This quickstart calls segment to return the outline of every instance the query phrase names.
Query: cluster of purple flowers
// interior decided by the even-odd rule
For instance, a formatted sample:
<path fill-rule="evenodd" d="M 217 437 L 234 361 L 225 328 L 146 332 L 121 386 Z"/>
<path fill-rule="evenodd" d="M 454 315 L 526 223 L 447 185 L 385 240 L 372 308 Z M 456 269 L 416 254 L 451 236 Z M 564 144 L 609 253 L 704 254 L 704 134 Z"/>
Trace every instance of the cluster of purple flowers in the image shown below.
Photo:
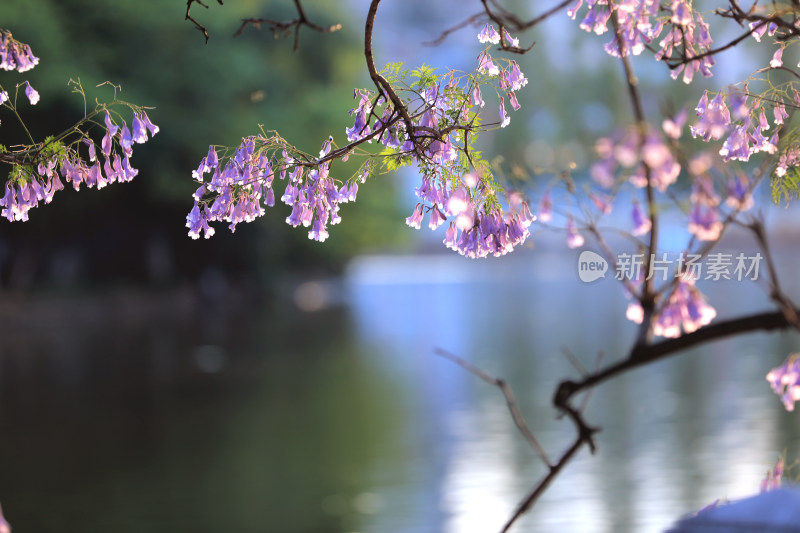
<path fill-rule="evenodd" d="M 677 339 L 681 334 L 681 329 L 688 334 L 710 323 L 716 315 L 715 309 L 706 302 L 702 294 L 694 285 L 694 279 L 688 275 L 683 275 L 679 279 L 669 297 L 657 311 L 653 325 L 653 331 L 654 335 Z M 636 323 L 641 323 L 644 316 L 643 310 L 639 301 L 630 303 L 626 312 L 626 317 Z"/>
<path fill-rule="evenodd" d="M 614 186 L 618 169 L 633 169 L 627 172 L 627 178 L 634 186 L 641 188 L 647 185 L 645 166 L 649 167 L 650 183 L 662 193 L 676 181 L 681 169 L 671 150 L 659 134 L 653 131 L 648 132 L 641 149 L 641 156 L 639 149 L 639 132 L 635 129 L 629 129 L 607 138 L 602 138 L 597 141 L 595 147 L 599 160 L 591 166 L 590 173 L 595 182 L 603 188 L 609 189 Z"/>
<path fill-rule="evenodd" d="M 435 229 L 451 218 L 443 244 L 467 258 L 482 258 L 492 255 L 496 257 L 506 254 L 525 241 L 530 234 L 528 228 L 535 219 L 526 203 L 516 195 L 511 196 L 510 205 L 511 213 L 504 213 L 496 201 L 492 202 L 493 197 L 485 191 L 475 175 L 467 173 L 462 178 L 463 186 L 455 189 L 448 189 L 447 181 L 441 178 L 441 174 L 423 176 L 423 184 L 416 190 L 416 194 L 422 201 L 417 204 L 412 214 L 405 221 L 411 227 L 419 230 L 426 210 L 430 214 L 428 227 Z"/>
<path fill-rule="evenodd" d="M 260 150 L 259 145 L 268 145 L 269 139 L 251 136 L 243 139 L 233 156 L 222 166 L 214 146 L 210 146 L 207 155 L 192 176 L 202 184 L 194 194 L 195 203 L 186 220 L 190 238 L 197 239 L 203 231 L 205 238 L 209 238 L 215 233 L 209 222 L 220 221 L 229 222 L 229 229 L 233 232 L 239 223 L 252 221 L 264 214 L 264 207 L 272 207 L 275 202 L 275 194 L 272 187 L 276 171 L 282 180 L 288 180 L 281 200 L 293 209 L 286 222 L 294 227 L 301 225 L 310 228 L 308 238 L 322 242 L 328 238 L 327 223 L 336 224 L 341 220 L 339 216 L 339 204 L 355 200 L 358 188 L 355 181 L 338 188 L 329 174 L 329 163 L 324 163 L 311 167 L 306 173 L 306 167 L 283 151 L 280 157 L 270 157 L 265 150 Z M 321 158 L 329 153 L 333 141 L 330 137 L 324 144 L 320 153 Z M 213 172 L 207 183 L 204 174 Z M 214 200 L 205 199 L 208 193 Z"/>
<path fill-rule="evenodd" d="M 39 58 L 34 56 L 29 45 L 18 41 L 12 37 L 11 32 L 7 31 L 3 31 L 0 35 L 0 69 L 8 71 L 16 70 L 21 73 L 25 72 L 34 68 L 39 63 Z"/>
<path fill-rule="evenodd" d="M 409 226 L 419 229 L 425 212 L 430 214 L 429 228 L 435 229 L 451 218 L 444 242 L 449 247 L 468 257 L 506 254 L 529 236 L 528 227 L 534 218 L 525 202 L 511 202 L 509 213 L 503 212 L 488 181 L 464 170 L 466 157 L 458 157 L 465 150 L 466 134 L 477 111 L 485 105 L 480 88 L 481 83 L 495 83 L 499 93 L 500 125 L 504 127 L 510 120 L 505 109 L 505 98 L 516 111 L 520 106 L 515 93 L 528 83 L 516 61 L 495 62 L 486 48 L 478 57 L 477 73 L 464 86 L 451 74 L 447 74 L 414 92 L 411 101 L 407 102 L 411 127 L 384 95 L 358 89 L 354 91 L 355 107 L 349 112 L 355 123 L 344 131 L 350 143 L 378 141 L 396 157 L 408 158 L 419 165 L 423 183 L 417 190 L 420 201 L 406 221 Z M 201 184 L 194 195 L 195 203 L 187 218 L 188 235 L 196 239 L 203 233 L 207 239 L 215 233 L 209 222 L 227 221 L 232 232 L 239 222 L 248 222 L 262 215 L 265 207 L 274 205 L 273 178 L 276 172 L 288 182 L 280 199 L 293 209 L 286 220 L 289 225 L 310 227 L 309 238 L 319 241 L 328 239 L 327 225 L 339 223 L 339 204 L 355 200 L 359 182 L 367 173 L 362 171 L 361 178 L 339 186 L 330 175 L 332 137 L 325 141 L 316 161 L 305 157 L 301 161 L 286 153 L 291 149 L 280 138 L 246 137 L 226 164 L 222 164 L 213 145 L 192 176 Z M 488 24 L 478 36 L 480 43 L 499 44 L 502 37 Z M 502 39 L 507 46 L 517 47 L 520 42 L 506 32 Z M 210 181 L 205 181 L 204 173 L 213 172 Z M 276 146 L 284 148 L 278 158 Z"/>
<path fill-rule="evenodd" d="M 746 87 L 744 92 L 734 90 L 729 92 L 726 99 L 722 91 L 709 101 L 707 90 L 703 95 L 696 108 L 696 112 L 699 120 L 691 129 L 692 137 L 700 137 L 705 141 L 718 140 L 727 135 L 723 145 L 719 152 L 724 161 L 737 160 L 748 161 L 750 156 L 759 152 L 776 153 L 778 146 L 778 128 L 788 117 L 784 102 L 779 98 L 773 106 L 773 119 L 775 130 L 771 137 L 764 133 L 772 127 L 769 122 L 765 107 L 754 103 L 750 103 Z"/>
<path fill-rule="evenodd" d="M 800 354 L 795 353 L 789 356 L 782 366 L 773 369 L 767 374 L 766 378 L 774 392 L 779 395 L 787 411 L 793 411 L 795 402 L 800 401 Z"/>
<path fill-rule="evenodd" d="M 78 147 L 65 147 L 64 152 L 49 150 L 48 145 L 37 147 L 37 152 L 48 155 L 38 161 L 30 162 L 30 171 L 13 172 L 5 184 L 4 196 L 0 200 L 0 215 L 10 221 L 27 221 L 30 209 L 37 207 L 41 201 L 48 205 L 56 192 L 63 189 L 62 177 L 78 191 L 83 183 L 89 188 L 102 188 L 111 183 L 131 181 L 139 172 L 130 165 L 133 143 L 146 143 L 148 130 L 151 136 L 158 132 L 158 127 L 151 123 L 145 111 L 134 113 L 131 132 L 123 120 L 122 127 L 116 125 L 106 110 L 105 122 L 106 132 L 102 141 L 99 155 L 94 142 L 86 135 L 78 145 L 83 144 L 87 147 L 89 162 L 84 161 L 78 151 Z M 115 149 L 115 142 L 121 148 L 122 156 Z M 23 169 L 22 165 L 17 165 L 18 169 Z"/>
<path fill-rule="evenodd" d="M 603 46 L 606 52 L 615 57 L 641 54 L 662 32 L 666 25 L 671 26 L 667 34 L 659 43 L 660 48 L 655 56 L 656 60 L 673 60 L 673 53 L 679 49 L 677 57 L 686 62 L 671 70 L 671 75 L 675 80 L 683 71 L 683 81 L 687 84 L 691 82 L 695 73 L 699 71 L 706 76 L 711 76 L 710 68 L 715 64 L 711 55 L 703 56 L 710 48 L 712 41 L 709 30 L 700 13 L 694 11 L 687 0 L 672 0 L 668 16 L 659 16 L 659 10 L 664 8 L 658 0 L 620 0 L 612 3 L 607 0 L 586 0 L 587 13 L 580 23 L 580 29 L 600 35 L 609 32 L 609 22 L 613 14 L 617 18 L 619 40 L 615 34 L 612 39 Z M 574 21 L 585 0 L 578 0 L 575 4 L 566 11 Z"/>
<path fill-rule="evenodd" d="M 703 55 L 711 49 L 712 41 L 708 25 L 704 20 L 699 12 L 695 11 L 686 0 L 672 0 L 670 23 L 671 27 L 664 38 L 659 43 L 660 49 L 655 56 L 656 60 L 670 59 L 677 50 L 677 55 L 683 62 L 671 71 L 671 76 L 674 80 L 683 72 L 682 81 L 687 84 L 691 83 L 695 74 L 699 71 L 706 77 L 712 76 L 711 68 L 715 63 L 714 55 Z"/>

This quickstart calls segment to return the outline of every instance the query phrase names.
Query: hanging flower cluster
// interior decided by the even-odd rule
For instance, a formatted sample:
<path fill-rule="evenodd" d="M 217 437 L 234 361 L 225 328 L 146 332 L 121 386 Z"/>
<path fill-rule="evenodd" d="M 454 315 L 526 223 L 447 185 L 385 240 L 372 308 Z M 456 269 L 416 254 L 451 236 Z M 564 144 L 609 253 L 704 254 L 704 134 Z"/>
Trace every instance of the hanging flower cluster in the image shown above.
<path fill-rule="evenodd" d="M 622 0 L 611 2 L 607 0 L 586 0 L 587 13 L 580 23 L 580 29 L 600 35 L 607 33 L 613 15 L 617 18 L 618 32 L 612 32 L 612 39 L 603 46 L 608 55 L 616 57 L 640 54 L 660 36 L 665 27 L 669 27 L 667 34 L 659 43 L 659 49 L 655 55 L 655 60 L 678 61 L 670 74 L 674 80 L 683 72 L 683 81 L 689 84 L 697 71 L 708 77 L 712 75 L 711 68 L 715 63 L 713 56 L 704 54 L 711 48 L 712 41 L 707 24 L 700 13 L 694 10 L 687 0 L 672 0 L 668 10 L 657 0 Z M 574 21 L 585 0 L 579 0 L 566 12 Z M 667 15 L 660 15 L 660 10 L 667 11 Z"/>
<path fill-rule="evenodd" d="M 325 141 L 317 157 L 309 157 L 288 144 L 276 134 L 246 137 L 232 155 L 219 157 L 213 145 L 192 176 L 200 185 L 194 195 L 195 203 L 186 220 L 191 238 L 210 237 L 215 233 L 209 222 L 226 221 L 233 232 L 237 223 L 253 221 L 264 213 L 264 208 L 274 204 L 273 180 L 276 173 L 287 182 L 281 200 L 293 209 L 286 222 L 291 225 L 309 227 L 309 239 L 325 241 L 328 237 L 327 225 L 339 223 L 339 204 L 355 200 L 358 187 L 379 165 L 382 156 L 394 167 L 416 162 L 423 183 L 415 190 L 420 201 L 405 222 L 414 229 L 421 227 L 423 215 L 429 214 L 429 227 L 435 229 L 450 219 L 444 242 L 450 248 L 472 258 L 506 254 L 529 236 L 528 227 L 534 218 L 526 204 L 520 201 L 505 213 L 496 195 L 497 188 L 477 152 L 470 152 L 471 135 L 478 131 L 476 116 L 485 105 L 483 94 L 489 87 L 498 94 L 498 120 L 494 124 L 504 127 L 510 122 L 505 99 L 515 111 L 521 107 L 515 93 L 528 83 L 515 60 L 496 60 L 489 53 L 488 45 L 501 43 L 500 34 L 488 24 L 478 36 L 478 40 L 488 46 L 478 56 L 478 66 L 471 75 L 460 75 L 452 71 L 440 76 L 425 65 L 411 74 L 417 80 L 409 86 L 400 65 L 390 65 L 384 73 L 408 98 L 403 100 L 404 110 L 398 108 L 388 93 L 358 89 L 354 91 L 355 107 L 349 112 L 355 122 L 344 130 L 350 145 L 336 149 L 332 136 Z M 346 160 L 360 144 L 375 141 L 384 147 L 383 153 L 371 155 L 356 177 L 342 183 L 332 178 L 330 166 L 335 159 Z M 503 39 L 512 46 L 518 46 L 518 41 L 506 33 Z"/>
<path fill-rule="evenodd" d="M 690 333 L 710 323 L 716 315 L 715 309 L 706 302 L 704 297 L 694 285 L 695 281 L 691 275 L 682 275 L 677 282 L 670 295 L 656 312 L 653 324 L 653 331 L 654 335 L 672 338 L 680 337 L 681 332 Z M 639 302 L 631 302 L 628 307 L 626 314 L 627 318 L 637 323 L 641 323 L 645 314 Z"/>
<path fill-rule="evenodd" d="M 89 134 L 82 131 L 79 139 L 67 145 L 63 139 L 49 138 L 42 143 L 29 147 L 23 152 L 12 153 L 15 162 L 5 184 L 4 195 L 0 200 L 0 215 L 10 221 L 27 221 L 30 209 L 37 207 L 41 201 L 48 205 L 56 192 L 64 188 L 62 177 L 77 191 L 82 186 L 100 189 L 111 183 L 131 181 L 139 172 L 130 163 L 134 143 L 143 143 L 148 140 L 147 131 L 151 136 L 158 132 L 158 127 L 151 123 L 144 110 L 133 111 L 132 132 L 123 119 L 121 127 L 114 122 L 106 107 L 105 112 L 105 134 L 102 139 L 99 152 Z M 82 145 L 86 151 L 88 162 L 81 153 Z"/>
<path fill-rule="evenodd" d="M 696 108 L 698 122 L 690 128 L 693 137 L 700 137 L 705 141 L 725 139 L 724 143 L 719 152 L 725 162 L 732 160 L 748 161 L 751 155 L 761 152 L 776 153 L 778 146 L 778 129 L 788 117 L 784 103 L 780 98 L 774 103 L 772 112 L 775 129 L 772 135 L 765 134 L 772 126 L 768 120 L 766 108 L 747 95 L 746 85 L 743 93 L 733 89 L 726 96 L 722 91 L 709 101 L 708 92 L 704 92 Z"/>
<path fill-rule="evenodd" d="M 148 130 L 151 136 L 158 132 L 158 127 L 151 122 L 144 110 L 131 104 L 115 100 L 109 104 L 98 104 L 97 108 L 60 136 L 47 138 L 44 142 L 16 146 L 13 151 L 0 147 L 0 161 L 11 166 L 0 200 L 0 216 L 10 221 L 28 221 L 30 211 L 42 202 L 49 204 L 57 191 L 64 189 L 62 177 L 78 191 L 83 183 L 89 188 L 102 188 L 111 183 L 131 181 L 139 172 L 130 165 L 134 143 L 146 143 Z M 35 67 L 40 60 L 32 54 L 30 46 L 14 39 L 9 31 L 0 31 L 0 69 L 24 72 Z M 126 106 L 133 110 L 131 130 L 123 119 L 120 125 L 111 118 L 110 110 L 117 105 Z M 10 110 L 18 120 L 22 121 L 14 98 L 0 84 L 0 105 Z M 16 86 L 17 91 L 24 86 L 24 93 L 30 105 L 36 105 L 41 99 L 39 92 L 26 80 Z M 101 141 L 99 153 L 89 132 L 91 126 L 104 126 L 105 133 Z M 79 82 L 71 82 L 74 91 L 85 95 Z M 104 124 L 97 123 L 96 117 L 105 112 Z"/>
<path fill-rule="evenodd" d="M 33 55 L 31 48 L 28 44 L 22 43 L 13 38 L 11 32 L 7 30 L 0 30 L 0 69 L 8 71 L 15 70 L 22 73 L 32 69 L 39 63 L 39 58 Z"/>

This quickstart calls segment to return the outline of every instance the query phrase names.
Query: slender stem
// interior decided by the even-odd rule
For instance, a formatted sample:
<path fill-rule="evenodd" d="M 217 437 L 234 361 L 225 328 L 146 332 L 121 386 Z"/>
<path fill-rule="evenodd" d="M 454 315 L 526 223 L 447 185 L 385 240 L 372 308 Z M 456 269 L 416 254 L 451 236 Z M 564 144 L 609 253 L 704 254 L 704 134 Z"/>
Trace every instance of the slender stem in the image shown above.
<path fill-rule="evenodd" d="M 646 184 L 646 196 L 651 227 L 647 254 L 644 259 L 644 272 L 645 278 L 642 289 L 641 300 L 644 315 L 639 333 L 638 343 L 643 344 L 648 341 L 650 333 L 655 303 L 655 294 L 652 277 L 649 275 L 651 262 L 654 254 L 657 249 L 658 237 L 658 220 L 656 209 L 655 196 L 652 181 L 652 170 L 643 158 L 643 148 L 647 134 L 647 124 L 638 88 L 638 82 L 627 53 L 624 48 L 616 10 L 610 1 L 609 8 L 611 12 L 611 18 L 616 37 L 617 45 L 624 71 L 630 99 L 639 133 L 638 153 L 645 174 Z"/>

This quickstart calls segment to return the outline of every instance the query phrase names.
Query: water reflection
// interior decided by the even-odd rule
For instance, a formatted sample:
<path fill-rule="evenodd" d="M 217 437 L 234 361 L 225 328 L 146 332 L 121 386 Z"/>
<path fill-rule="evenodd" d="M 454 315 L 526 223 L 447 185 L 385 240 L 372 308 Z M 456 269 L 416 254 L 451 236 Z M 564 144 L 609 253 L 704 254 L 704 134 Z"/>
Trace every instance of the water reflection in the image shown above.
<path fill-rule="evenodd" d="M 67 300 L 45 299 L 3 303 L 0 331 L 0 495 L 7 517 L 17 531 L 74 531 L 477 532 L 496 531 L 544 469 L 514 429 L 500 394 L 449 362 L 431 355 L 440 346 L 508 379 L 538 438 L 555 455 L 573 435 L 569 422 L 555 420 L 548 401 L 559 378 L 576 373 L 562 353 L 565 345 L 589 367 L 602 349 L 606 362 L 624 352 L 634 332 L 613 309 L 624 309 L 625 299 L 612 282 L 581 285 L 574 273 L 574 257 L 545 251 L 471 263 L 454 256 L 406 258 L 364 258 L 354 264 L 343 288 L 321 283 L 301 285 L 287 303 L 221 310 L 188 294 L 152 295 L 119 294 Z M 796 418 L 783 412 L 762 376 L 797 346 L 797 336 L 752 335 L 645 368 L 593 393 L 588 419 L 602 427 L 597 458 L 583 452 L 520 525 L 518 531 L 659 532 L 680 514 L 723 496 L 736 497 L 752 493 L 769 465 L 784 448 L 794 455 L 800 442 Z M 720 283 L 703 287 L 723 315 L 735 315 L 766 301 L 758 287 L 736 288 Z M 345 295 L 347 306 L 329 305 Z"/>

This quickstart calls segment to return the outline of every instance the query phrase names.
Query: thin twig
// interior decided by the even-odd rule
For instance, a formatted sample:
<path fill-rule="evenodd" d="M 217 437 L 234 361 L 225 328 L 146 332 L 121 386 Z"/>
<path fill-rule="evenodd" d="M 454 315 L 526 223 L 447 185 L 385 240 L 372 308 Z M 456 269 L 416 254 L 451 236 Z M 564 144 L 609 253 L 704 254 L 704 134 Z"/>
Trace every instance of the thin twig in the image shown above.
<path fill-rule="evenodd" d="M 539 457 L 550 469 L 554 467 L 543 448 L 530 430 L 517 404 L 512 390 L 503 379 L 493 377 L 482 370 L 459 357 L 438 347 L 435 351 L 436 354 L 457 364 L 472 374 L 488 384 L 498 387 L 502 392 L 504 396 L 509 410 L 518 429 L 532 447 Z"/>
<path fill-rule="evenodd" d="M 192 17 L 190 13 L 192 5 L 196 3 L 205 8 L 208 9 L 208 5 L 207 5 L 200 0 L 187 0 L 187 6 L 186 10 L 185 19 L 191 21 L 199 31 L 201 31 L 205 39 L 205 43 L 207 44 L 209 39 L 209 35 L 205 26 L 201 25 L 197 20 Z M 222 0 L 216 0 L 220 5 L 224 5 Z"/>
<path fill-rule="evenodd" d="M 286 21 L 279 21 L 267 18 L 248 18 L 242 19 L 242 23 L 238 30 L 234 33 L 234 37 L 240 36 L 248 25 L 252 25 L 260 30 L 262 24 L 266 24 L 273 34 L 275 38 L 288 35 L 293 27 L 295 29 L 294 36 L 294 44 L 293 49 L 297 52 L 299 45 L 299 31 L 301 26 L 306 26 L 317 32 L 324 33 L 331 33 L 340 30 L 343 26 L 339 23 L 327 26 L 323 26 L 315 23 L 308 19 L 303 6 L 300 0 L 294 0 L 295 7 L 298 15 L 297 18 Z"/>

